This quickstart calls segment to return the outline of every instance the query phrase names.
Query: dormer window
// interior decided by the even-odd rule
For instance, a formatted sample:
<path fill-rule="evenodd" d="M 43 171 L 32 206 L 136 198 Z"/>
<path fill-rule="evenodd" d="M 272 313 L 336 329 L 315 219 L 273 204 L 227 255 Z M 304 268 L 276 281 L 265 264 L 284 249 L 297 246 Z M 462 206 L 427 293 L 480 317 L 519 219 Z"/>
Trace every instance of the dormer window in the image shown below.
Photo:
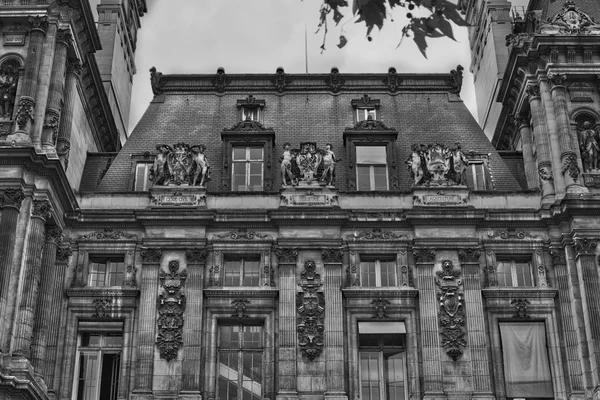
<path fill-rule="evenodd" d="M 265 100 L 256 99 L 253 95 L 249 95 L 244 99 L 237 100 L 237 106 L 239 113 L 240 121 L 249 121 L 262 122 L 261 116 L 263 110 L 265 106 Z"/>
<path fill-rule="evenodd" d="M 352 106 L 355 111 L 355 118 L 354 123 L 365 121 L 369 119 L 376 120 L 378 119 L 378 112 L 380 105 L 380 100 L 376 99 L 372 99 L 369 95 L 365 94 L 362 98 L 352 100 L 351 103 Z"/>
<path fill-rule="evenodd" d="M 376 108 L 357 108 L 356 113 L 356 120 L 358 121 L 362 121 L 366 120 L 370 118 L 374 120 L 378 119 L 377 118 Z"/>

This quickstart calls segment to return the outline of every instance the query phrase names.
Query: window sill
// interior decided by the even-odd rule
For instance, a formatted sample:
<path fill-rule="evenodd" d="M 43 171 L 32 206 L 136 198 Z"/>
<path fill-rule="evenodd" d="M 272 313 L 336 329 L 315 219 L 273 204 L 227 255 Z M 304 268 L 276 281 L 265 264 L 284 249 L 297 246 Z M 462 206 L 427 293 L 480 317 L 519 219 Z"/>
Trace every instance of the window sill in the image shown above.
<path fill-rule="evenodd" d="M 343 296 L 347 298 L 397 298 L 413 298 L 418 296 L 418 290 L 410 287 L 354 287 L 342 289 Z"/>
<path fill-rule="evenodd" d="M 260 287 L 225 287 L 204 289 L 203 291 L 207 298 L 218 298 L 225 297 L 234 298 L 238 297 L 255 298 L 275 298 L 279 295 L 279 290 L 269 286 L 264 286 Z"/>
<path fill-rule="evenodd" d="M 556 297 L 558 293 L 558 289 L 554 288 L 528 287 L 509 287 L 501 288 L 495 287 L 493 288 L 488 288 L 482 289 L 482 295 L 486 298 L 504 298 L 521 297 L 542 298 L 546 298 L 550 299 Z"/>
<path fill-rule="evenodd" d="M 140 292 L 139 288 L 131 287 L 119 287 L 115 286 L 111 287 L 89 287 L 73 288 L 67 288 L 66 293 L 69 298 L 74 297 L 78 298 L 79 297 L 134 297 L 134 298 L 138 296 Z"/>

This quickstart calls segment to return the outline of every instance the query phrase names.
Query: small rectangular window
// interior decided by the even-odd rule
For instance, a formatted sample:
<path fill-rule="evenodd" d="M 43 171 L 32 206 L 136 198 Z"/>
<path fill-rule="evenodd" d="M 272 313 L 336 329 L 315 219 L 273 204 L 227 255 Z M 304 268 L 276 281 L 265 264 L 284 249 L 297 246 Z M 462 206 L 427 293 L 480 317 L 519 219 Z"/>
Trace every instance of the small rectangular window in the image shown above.
<path fill-rule="evenodd" d="M 224 263 L 224 269 L 223 286 L 259 286 L 260 256 L 226 256 Z"/>
<path fill-rule="evenodd" d="M 357 190 L 362 191 L 388 190 L 387 152 L 385 146 L 356 146 L 356 158 L 357 180 Z"/>
<path fill-rule="evenodd" d="M 372 120 L 376 120 L 376 109 L 374 108 L 358 108 L 356 109 L 357 117 L 357 121 L 363 121 L 369 119 L 370 116 Z"/>
<path fill-rule="evenodd" d="M 264 156 L 262 147 L 237 147 L 233 147 L 232 162 L 232 187 L 234 191 L 263 191 L 263 172 Z"/>
<path fill-rule="evenodd" d="M 254 108 L 242 107 L 241 111 L 242 113 L 241 118 L 242 116 L 242 121 L 246 121 L 247 120 L 259 122 L 259 118 L 260 110 L 258 107 Z"/>
<path fill-rule="evenodd" d="M 360 284 L 364 287 L 392 287 L 397 286 L 396 265 L 395 258 L 391 257 L 381 258 L 372 258 L 365 256 L 361 256 L 360 269 Z"/>
<path fill-rule="evenodd" d="M 504 259 L 506 260 L 498 260 L 497 265 L 497 274 L 498 286 L 503 287 L 530 287 L 534 286 L 533 278 L 531 268 L 531 262 L 526 260 Z"/>
<path fill-rule="evenodd" d="M 470 160 L 467 166 L 467 184 L 471 190 L 489 190 L 488 178 L 487 173 L 487 168 L 486 164 L 482 161 L 476 161 Z"/>
<path fill-rule="evenodd" d="M 136 166 L 135 174 L 134 191 L 146 191 L 152 186 L 152 182 L 149 179 L 149 172 L 152 164 L 148 163 L 137 163 Z"/>
<path fill-rule="evenodd" d="M 88 268 L 88 286 L 98 287 L 113 286 L 122 286 L 124 280 L 125 268 L 124 256 L 113 256 L 91 255 L 90 254 Z"/>

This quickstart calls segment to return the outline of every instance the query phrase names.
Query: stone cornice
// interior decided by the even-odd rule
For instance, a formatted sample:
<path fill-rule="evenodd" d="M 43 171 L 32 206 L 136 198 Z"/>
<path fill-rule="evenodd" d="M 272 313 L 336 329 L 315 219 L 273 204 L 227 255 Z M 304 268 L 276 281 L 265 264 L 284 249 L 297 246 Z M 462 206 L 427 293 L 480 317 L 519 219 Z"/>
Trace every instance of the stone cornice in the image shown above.
<path fill-rule="evenodd" d="M 266 289 L 260 289 L 258 288 L 254 290 L 246 288 L 241 289 L 221 288 L 219 289 L 204 289 L 204 294 L 208 297 L 223 298 L 221 297 L 230 298 L 276 298 L 279 294 L 279 290 L 270 288 Z"/>
<path fill-rule="evenodd" d="M 95 298 L 104 297 L 137 297 L 141 291 L 139 289 L 125 288 L 111 288 L 89 287 L 84 287 L 82 288 L 70 288 L 66 289 L 66 293 L 68 297 L 91 297 Z"/>
<path fill-rule="evenodd" d="M 349 298 L 363 298 L 367 299 L 380 298 L 415 298 L 418 296 L 419 290 L 415 289 L 404 289 L 396 288 L 384 289 L 378 288 L 374 289 L 370 288 L 361 288 L 359 289 L 354 288 L 350 289 L 342 289 L 342 293 L 344 297 Z"/>
<path fill-rule="evenodd" d="M 490 288 L 481 290 L 484 298 L 525 298 L 529 299 L 538 298 L 546 298 L 550 299 L 556 297 L 558 294 L 558 289 L 552 289 L 546 288 L 542 289 L 535 287 L 526 287 L 522 288 Z"/>

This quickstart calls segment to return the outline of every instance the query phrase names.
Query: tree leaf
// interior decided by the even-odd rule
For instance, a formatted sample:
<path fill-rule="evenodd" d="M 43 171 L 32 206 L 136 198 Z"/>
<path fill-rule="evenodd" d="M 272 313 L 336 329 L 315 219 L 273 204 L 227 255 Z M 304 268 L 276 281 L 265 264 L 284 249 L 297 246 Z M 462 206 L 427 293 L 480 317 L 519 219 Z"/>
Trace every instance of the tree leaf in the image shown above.
<path fill-rule="evenodd" d="M 469 26 L 465 19 L 460 15 L 458 8 L 456 5 L 446 0 L 437 0 L 441 1 L 442 5 L 441 9 L 445 18 L 453 22 L 459 26 Z"/>
<path fill-rule="evenodd" d="M 332 9 L 337 10 L 338 7 L 347 7 L 348 5 L 348 4 L 347 0 L 326 0 L 326 3 L 329 4 Z"/>
<path fill-rule="evenodd" d="M 345 36 L 341 35 L 339 38 L 340 41 L 337 47 L 341 49 L 342 48 L 347 44 L 347 38 L 346 40 Z"/>
<path fill-rule="evenodd" d="M 333 19 L 336 25 L 342 20 L 344 16 L 336 9 L 334 9 L 334 12 Z"/>
<path fill-rule="evenodd" d="M 400 6 L 402 7 L 405 5 L 402 2 L 402 0 L 388 0 L 388 2 L 390 6 L 392 9 L 396 6 Z"/>
<path fill-rule="evenodd" d="M 427 58 L 426 52 L 427 46 L 425 35 L 425 34 L 422 29 L 418 29 L 413 26 L 412 30 L 413 32 L 413 39 L 416 44 L 424 57 Z"/>
<path fill-rule="evenodd" d="M 380 29 L 382 28 L 386 15 L 385 0 L 354 0 L 363 3 L 359 8 L 357 12 L 359 16 L 358 20 L 355 22 L 358 23 L 364 21 L 367 28 L 367 35 L 369 35 L 375 25 Z"/>
<path fill-rule="evenodd" d="M 413 3 L 418 6 L 422 6 L 430 10 L 433 10 L 433 5 L 434 5 L 432 0 L 413 0 Z"/>
<path fill-rule="evenodd" d="M 436 30 L 437 29 L 445 35 L 453 40 L 457 40 L 454 37 L 452 27 L 449 21 L 445 19 L 441 16 L 436 13 L 434 13 L 431 19 L 435 25 Z"/>

